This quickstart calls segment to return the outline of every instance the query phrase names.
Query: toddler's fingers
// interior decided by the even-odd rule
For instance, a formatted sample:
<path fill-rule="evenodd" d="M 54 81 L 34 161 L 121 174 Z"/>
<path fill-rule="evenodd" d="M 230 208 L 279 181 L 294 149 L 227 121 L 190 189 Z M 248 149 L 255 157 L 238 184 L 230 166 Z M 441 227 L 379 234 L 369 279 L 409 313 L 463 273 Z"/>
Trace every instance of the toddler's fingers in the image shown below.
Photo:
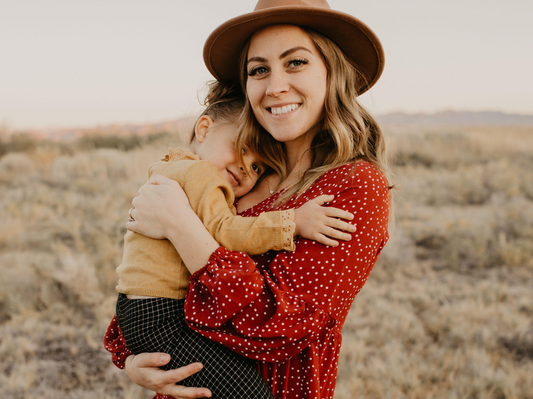
<path fill-rule="evenodd" d="M 328 218 L 326 222 L 326 225 L 335 229 L 345 231 L 351 233 L 355 232 L 356 230 L 356 226 L 354 225 L 339 219 L 333 218 Z"/>
<path fill-rule="evenodd" d="M 325 207 L 324 210 L 326 216 L 348 220 L 353 220 L 355 216 L 351 213 L 347 211 L 338 208 L 332 207 Z"/>
<path fill-rule="evenodd" d="M 336 239 L 345 241 L 349 241 L 353 238 L 352 237 L 351 235 L 343 232 L 334 228 L 328 227 L 327 226 L 323 228 L 321 232 L 323 235 L 333 239 Z"/>
<path fill-rule="evenodd" d="M 318 205 L 322 205 L 331 201 L 335 198 L 334 197 L 333 195 L 320 195 L 311 200 L 310 202 L 314 202 L 318 204 Z"/>
<path fill-rule="evenodd" d="M 333 240 L 322 234 L 317 234 L 315 238 L 314 236 L 314 241 L 330 247 L 336 247 L 340 244 L 338 242 Z"/>

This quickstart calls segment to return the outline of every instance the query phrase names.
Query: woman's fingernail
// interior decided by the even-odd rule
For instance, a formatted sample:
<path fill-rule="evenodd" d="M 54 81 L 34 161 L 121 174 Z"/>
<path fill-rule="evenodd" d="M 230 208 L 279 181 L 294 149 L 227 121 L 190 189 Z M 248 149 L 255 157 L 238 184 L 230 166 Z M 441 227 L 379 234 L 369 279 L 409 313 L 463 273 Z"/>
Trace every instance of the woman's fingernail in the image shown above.
<path fill-rule="evenodd" d="M 196 371 L 200 371 L 203 367 L 203 365 L 201 364 L 197 364 L 195 368 Z"/>
<path fill-rule="evenodd" d="M 162 364 L 166 363 L 168 358 L 166 357 L 169 356 L 165 354 L 161 354 L 160 359 L 160 363 Z"/>

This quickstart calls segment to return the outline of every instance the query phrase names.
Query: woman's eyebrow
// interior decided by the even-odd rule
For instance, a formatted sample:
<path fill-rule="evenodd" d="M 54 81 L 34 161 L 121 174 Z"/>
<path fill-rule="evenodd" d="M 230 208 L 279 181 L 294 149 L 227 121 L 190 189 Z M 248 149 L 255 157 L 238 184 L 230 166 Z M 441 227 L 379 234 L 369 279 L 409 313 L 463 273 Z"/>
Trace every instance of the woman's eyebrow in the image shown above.
<path fill-rule="evenodd" d="M 267 59 L 262 57 L 256 56 L 257 57 L 253 57 L 249 59 L 248 58 L 247 64 L 251 62 L 266 62 L 267 60 Z"/>
<path fill-rule="evenodd" d="M 305 47 L 301 46 L 297 46 L 289 49 L 283 52 L 279 57 L 279 59 L 282 59 L 295 52 L 299 50 L 303 50 L 308 52 L 312 54 L 312 51 Z M 251 58 L 247 61 L 247 63 L 254 62 L 267 62 L 267 59 L 263 57 L 256 56 Z"/>
<path fill-rule="evenodd" d="M 303 50 L 308 52 L 312 54 L 312 51 L 305 47 L 301 46 L 297 46 L 287 50 L 280 55 L 279 59 L 285 58 L 287 56 L 299 50 Z"/>

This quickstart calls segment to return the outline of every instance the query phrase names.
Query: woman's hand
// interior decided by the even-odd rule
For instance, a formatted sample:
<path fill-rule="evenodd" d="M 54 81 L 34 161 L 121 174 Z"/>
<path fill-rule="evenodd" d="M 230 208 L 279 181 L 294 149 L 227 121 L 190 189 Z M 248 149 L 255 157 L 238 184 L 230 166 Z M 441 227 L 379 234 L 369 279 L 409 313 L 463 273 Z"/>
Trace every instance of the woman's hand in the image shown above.
<path fill-rule="evenodd" d="M 335 247 L 340 244 L 333 239 L 348 241 L 352 239 L 351 233 L 356 232 L 356 227 L 349 223 L 340 219 L 351 220 L 355 217 L 353 214 L 338 208 L 321 206 L 334 199 L 334 195 L 321 195 L 304 204 L 299 208 L 295 210 L 295 216 L 294 221 L 296 226 L 294 235 L 313 240 L 328 246 Z"/>
<path fill-rule="evenodd" d="M 140 188 L 138 196 L 133 199 L 132 203 L 133 207 L 130 211 L 130 217 L 134 220 L 127 222 L 126 227 L 130 230 L 150 238 L 159 239 L 168 239 L 174 246 L 191 274 L 206 265 L 211 255 L 219 246 L 206 229 L 202 222 L 191 208 L 186 194 L 177 182 L 161 175 L 156 175 L 151 177 L 147 183 Z"/>
<path fill-rule="evenodd" d="M 139 195 L 133 199 L 132 203 L 133 207 L 130 211 L 130 216 L 133 220 L 130 219 L 126 225 L 127 229 L 151 238 L 158 239 L 168 238 L 171 233 L 179 224 L 181 217 L 181 212 L 192 212 L 188 199 L 180 185 L 175 181 L 161 175 L 154 175 L 139 190 Z"/>
<path fill-rule="evenodd" d="M 172 396 L 178 399 L 183 398 L 196 398 L 211 397 L 211 390 L 204 388 L 194 388 L 181 386 L 175 384 L 186 378 L 202 369 L 202 363 L 194 363 L 177 369 L 165 371 L 158 368 L 170 362 L 170 357 L 168 354 L 156 353 L 144 353 L 137 355 L 132 355 L 127 358 L 125 363 L 128 376 L 134 383 L 148 389 L 165 395 Z"/>

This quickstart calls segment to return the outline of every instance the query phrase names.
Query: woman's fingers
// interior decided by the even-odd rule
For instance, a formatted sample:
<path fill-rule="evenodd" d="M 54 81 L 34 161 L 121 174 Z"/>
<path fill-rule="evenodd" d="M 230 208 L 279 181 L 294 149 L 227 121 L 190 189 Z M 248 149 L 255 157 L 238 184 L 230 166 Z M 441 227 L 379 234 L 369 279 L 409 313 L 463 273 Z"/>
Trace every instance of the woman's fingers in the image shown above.
<path fill-rule="evenodd" d="M 203 367 L 201 363 L 193 363 L 186 366 L 181 367 L 177 369 L 168 370 L 167 372 L 168 374 L 164 377 L 166 382 L 171 382 L 175 383 L 183 380 L 200 371 Z"/>
<path fill-rule="evenodd" d="M 135 201 L 137 197 L 134 197 L 132 201 L 132 207 L 129 211 L 128 217 L 129 216 L 128 220 L 126 224 L 126 228 L 129 230 L 131 230 L 135 224 L 137 220 L 136 221 L 135 213 L 136 209 L 135 208 Z"/>
<path fill-rule="evenodd" d="M 203 388 L 194 388 L 177 385 L 181 381 L 202 369 L 202 363 L 195 363 L 176 369 L 166 371 L 158 368 L 168 363 L 170 355 L 161 353 L 143 353 L 135 356 L 131 356 L 126 359 L 126 370 L 130 379 L 139 385 L 162 394 L 179 398 L 192 398 L 211 397 L 211 393 L 209 389 Z"/>
<path fill-rule="evenodd" d="M 165 176 L 158 174 L 151 176 L 145 185 L 157 185 L 168 184 L 172 184 L 176 183 L 175 181 Z"/>
<path fill-rule="evenodd" d="M 163 353 L 142 353 L 138 355 L 133 355 L 129 356 L 126 360 L 126 368 L 130 364 L 135 364 L 135 366 L 140 368 L 147 367 L 158 367 L 162 366 L 166 364 L 170 361 L 170 355 Z"/>
<path fill-rule="evenodd" d="M 177 383 L 201 370 L 203 366 L 199 363 L 194 363 L 177 369 L 165 371 L 167 374 L 164 388 L 158 392 L 162 394 L 172 396 L 176 398 L 196 398 L 211 397 L 212 395 L 210 390 L 206 388 L 186 387 L 175 384 Z"/>
<path fill-rule="evenodd" d="M 177 385 L 177 383 L 201 370 L 203 366 L 199 363 L 194 363 L 177 369 L 165 371 L 164 381 L 162 389 L 158 390 L 158 393 L 174 397 L 178 399 L 200 398 L 211 397 L 212 395 L 211 391 L 206 388 L 186 387 L 181 385 Z"/>
<path fill-rule="evenodd" d="M 205 388 L 194 388 L 186 387 L 178 385 L 170 386 L 169 385 L 169 389 L 164 392 L 158 392 L 158 393 L 176 398 L 177 399 L 205 398 L 205 397 L 209 398 L 213 395 L 210 390 Z"/>

